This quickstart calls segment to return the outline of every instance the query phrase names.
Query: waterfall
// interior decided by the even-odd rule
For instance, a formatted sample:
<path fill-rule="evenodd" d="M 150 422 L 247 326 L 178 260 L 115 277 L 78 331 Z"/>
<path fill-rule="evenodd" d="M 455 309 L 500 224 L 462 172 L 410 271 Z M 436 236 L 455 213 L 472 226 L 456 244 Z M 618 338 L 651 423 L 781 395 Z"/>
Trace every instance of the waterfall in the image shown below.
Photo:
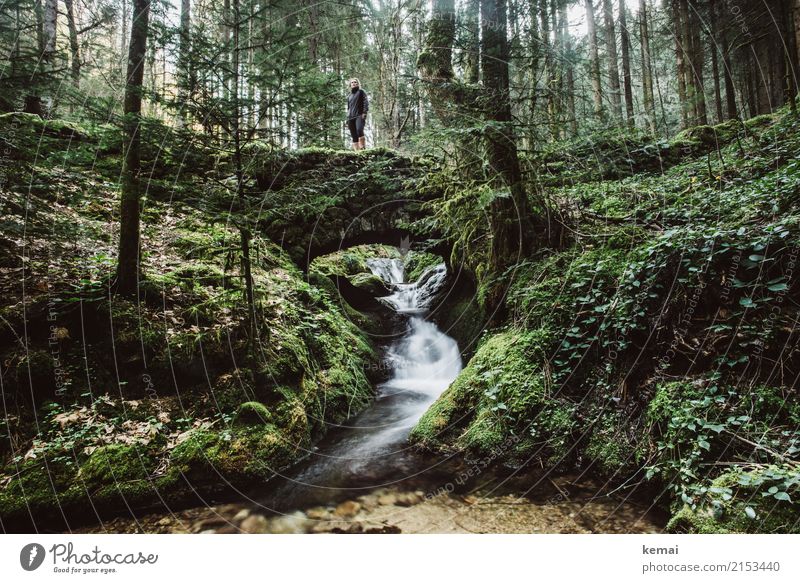
<path fill-rule="evenodd" d="M 392 367 L 392 377 L 382 388 L 414 392 L 426 398 L 413 399 L 415 405 L 409 412 L 408 422 L 413 425 L 427 408 L 449 385 L 461 371 L 462 361 L 456 340 L 441 332 L 435 324 L 424 319 L 422 315 L 427 312 L 431 301 L 444 282 L 447 274 L 445 264 L 440 264 L 426 270 L 415 283 L 406 282 L 402 261 L 395 259 L 374 259 L 367 262 L 370 269 L 392 286 L 393 293 L 382 299 L 398 312 L 409 315 L 408 329 L 401 339 L 390 347 L 388 357 Z"/>

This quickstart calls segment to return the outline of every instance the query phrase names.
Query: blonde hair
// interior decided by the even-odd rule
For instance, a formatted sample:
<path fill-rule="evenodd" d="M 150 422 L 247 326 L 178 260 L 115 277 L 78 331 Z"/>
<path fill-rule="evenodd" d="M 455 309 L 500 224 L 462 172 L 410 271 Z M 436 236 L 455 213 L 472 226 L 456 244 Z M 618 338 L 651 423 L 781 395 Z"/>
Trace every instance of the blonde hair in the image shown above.
<path fill-rule="evenodd" d="M 350 81 L 350 83 L 354 82 L 354 81 L 360 85 L 360 82 L 358 78 L 351 78 Z"/>

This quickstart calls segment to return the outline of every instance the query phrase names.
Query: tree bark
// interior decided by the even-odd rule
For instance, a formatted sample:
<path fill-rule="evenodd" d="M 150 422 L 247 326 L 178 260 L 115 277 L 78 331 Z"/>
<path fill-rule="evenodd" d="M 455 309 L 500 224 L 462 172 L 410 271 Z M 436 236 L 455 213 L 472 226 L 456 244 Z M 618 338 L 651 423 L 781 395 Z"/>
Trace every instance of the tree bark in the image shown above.
<path fill-rule="evenodd" d="M 466 41 L 465 70 L 465 82 L 475 84 L 479 83 L 480 68 L 480 43 L 479 0 L 468 0 L 466 4 L 465 19 L 465 25 L 467 37 Z"/>
<path fill-rule="evenodd" d="M 691 0 L 689 4 L 689 16 L 686 21 L 688 38 L 690 39 L 691 79 L 694 92 L 693 98 L 696 115 L 696 123 L 706 125 L 708 121 L 705 94 L 705 78 L 704 74 L 705 54 L 703 39 L 701 35 L 702 29 L 702 20 L 699 15 L 697 0 Z"/>
<path fill-rule="evenodd" d="M 622 121 L 621 89 L 619 71 L 619 64 L 616 37 L 616 29 L 614 19 L 613 4 L 611 0 L 603 0 L 604 16 L 604 27 L 605 41 L 608 61 L 607 64 L 610 83 L 613 114 L 618 123 Z"/>
<path fill-rule="evenodd" d="M 247 219 L 245 208 L 244 185 L 244 172 L 243 167 L 240 129 L 242 117 L 239 86 L 240 76 L 240 42 L 241 14 L 239 0 L 231 0 L 232 16 L 232 21 L 228 29 L 232 34 L 231 61 L 232 62 L 230 91 L 232 108 L 230 124 L 234 146 L 234 162 L 237 184 L 237 196 Z M 251 355 L 257 333 L 255 313 L 254 287 L 253 283 L 250 252 L 251 233 L 246 225 L 240 227 L 240 238 L 242 249 L 242 267 L 248 312 L 247 325 L 249 331 Z"/>
<path fill-rule="evenodd" d="M 593 0 L 585 0 L 585 5 L 587 21 L 590 50 L 590 75 L 592 84 L 593 104 L 593 109 L 595 117 L 599 120 L 604 121 L 604 111 L 602 99 L 602 90 L 598 44 L 594 11 Z"/>
<path fill-rule="evenodd" d="M 78 37 L 78 33 L 74 10 L 73 0 L 64 0 L 66 12 L 69 36 L 69 41 L 71 56 L 71 78 L 74 86 L 78 88 L 80 84 L 81 65 L 80 54 L 80 47 Z"/>
<path fill-rule="evenodd" d="M 555 86 L 555 77 L 554 58 L 555 50 L 554 41 L 551 37 L 550 14 L 550 0 L 543 0 L 539 7 L 539 14 L 542 50 L 544 54 L 544 69 L 543 76 L 546 95 L 546 109 L 550 139 L 554 140 L 558 139 L 558 131 L 556 119 Z"/>
<path fill-rule="evenodd" d="M 639 0 L 639 7 L 640 40 L 642 64 L 643 88 L 643 99 L 647 122 L 648 129 L 652 134 L 656 134 L 656 116 L 652 69 L 650 49 L 649 28 L 647 14 L 647 4 L 646 0 Z"/>
<path fill-rule="evenodd" d="M 725 86 L 726 104 L 726 119 L 736 119 L 738 115 L 736 103 L 736 92 L 733 77 L 730 49 L 729 33 L 727 29 L 723 28 L 719 33 L 720 37 L 723 71 L 723 77 Z"/>
<path fill-rule="evenodd" d="M 487 118 L 497 124 L 486 129 L 489 166 L 497 172 L 498 184 L 504 184 L 510 189 L 511 197 L 498 197 L 491 203 L 490 220 L 492 235 L 490 266 L 493 273 L 499 274 L 529 249 L 531 230 L 528 222 L 530 218 L 526 193 L 523 183 L 511 122 L 511 112 L 509 78 L 509 56 L 506 23 L 506 0 L 481 0 L 482 42 L 481 64 L 483 75 Z"/>
<path fill-rule="evenodd" d="M 796 43 L 796 32 L 794 28 L 796 20 L 796 16 L 795 12 L 797 8 L 794 4 L 793 0 L 781 0 L 782 12 L 781 16 L 782 28 L 786 48 L 783 52 L 784 62 L 784 87 L 785 97 L 784 101 L 789 104 L 790 109 L 793 113 L 797 113 L 797 76 L 800 71 L 800 65 L 798 62 L 798 55 Z"/>
<path fill-rule="evenodd" d="M 575 103 L 575 85 L 573 65 L 571 61 L 572 49 L 572 41 L 568 29 L 568 18 L 566 2 L 562 2 L 560 8 L 560 18 L 561 42 L 564 56 L 560 61 L 560 65 L 565 71 L 563 75 L 566 85 L 565 93 L 569 119 L 569 124 L 572 136 L 578 135 L 578 128 Z M 567 134 L 563 133 L 561 138 L 566 138 Z"/>
<path fill-rule="evenodd" d="M 719 68 L 718 47 L 720 46 L 719 39 L 719 27 L 716 0 L 709 0 L 709 17 L 711 37 L 712 74 L 714 85 L 714 92 L 715 104 L 716 122 L 719 123 L 724 120 L 723 113 L 723 107 L 721 93 L 721 82 Z"/>
<path fill-rule="evenodd" d="M 45 0 L 45 6 L 43 26 L 44 42 L 43 59 L 46 63 L 52 61 L 56 51 L 57 27 L 57 0 Z"/>
<path fill-rule="evenodd" d="M 179 125 L 184 126 L 188 118 L 186 105 L 192 96 L 193 90 L 191 58 L 191 0 L 181 0 L 180 27 L 178 66 L 178 96 L 180 111 L 179 110 L 178 121 Z"/>
<path fill-rule="evenodd" d="M 635 118 L 632 88 L 632 82 L 630 58 L 630 36 L 627 24 L 627 9 L 624 0 L 620 0 L 619 5 L 619 23 L 621 35 L 621 52 L 623 75 L 623 84 L 626 113 L 628 126 L 631 128 L 635 127 Z"/>
<path fill-rule="evenodd" d="M 682 128 L 686 129 L 689 125 L 689 106 L 687 98 L 686 71 L 684 40 L 684 29 L 682 15 L 682 11 L 680 7 L 681 1 L 685 2 L 685 0 L 672 0 L 673 33 L 675 42 L 676 65 L 676 69 L 678 84 L 678 92 L 681 111 Z"/>
<path fill-rule="evenodd" d="M 138 295 L 140 235 L 140 186 L 139 181 L 140 159 L 140 129 L 142 98 L 142 86 L 147 43 L 150 0 L 133 0 L 133 18 L 131 27 L 124 100 L 124 129 L 125 145 L 121 184 L 120 235 L 116 285 L 117 292 L 123 295 Z"/>

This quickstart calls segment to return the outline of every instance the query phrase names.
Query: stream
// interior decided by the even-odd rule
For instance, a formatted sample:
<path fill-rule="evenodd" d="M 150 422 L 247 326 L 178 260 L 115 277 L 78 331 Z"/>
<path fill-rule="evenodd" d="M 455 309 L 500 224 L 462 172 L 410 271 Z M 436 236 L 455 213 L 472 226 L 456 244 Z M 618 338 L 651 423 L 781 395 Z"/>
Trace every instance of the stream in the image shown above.
<path fill-rule="evenodd" d="M 487 470 L 466 486 L 453 479 L 466 468 L 463 459 L 422 453 L 408 445 L 407 436 L 423 414 L 458 375 L 463 365 L 458 343 L 426 318 L 431 302 L 448 277 L 444 263 L 429 269 L 415 282 L 407 282 L 401 259 L 372 259 L 367 262 L 373 273 L 385 281 L 393 293 L 379 300 L 405 317 L 405 328 L 386 349 L 385 362 L 391 370 L 387 380 L 378 385 L 374 402 L 367 409 L 327 435 L 305 460 L 240 502 L 207 506 L 165 514 L 120 518 L 76 532 L 151 532 L 252 533 L 355 532 L 395 533 L 404 532 L 660 532 L 664 522 L 658 513 L 629 501 L 596 496 L 603 486 L 583 476 L 499 475 Z"/>

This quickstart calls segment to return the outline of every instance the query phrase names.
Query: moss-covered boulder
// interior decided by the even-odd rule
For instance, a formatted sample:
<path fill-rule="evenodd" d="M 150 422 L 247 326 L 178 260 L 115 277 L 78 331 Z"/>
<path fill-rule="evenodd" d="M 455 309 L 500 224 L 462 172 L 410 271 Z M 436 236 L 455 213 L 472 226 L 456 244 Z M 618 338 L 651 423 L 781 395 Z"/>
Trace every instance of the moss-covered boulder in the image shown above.
<path fill-rule="evenodd" d="M 475 456 L 493 455 L 499 448 L 504 450 L 502 456 L 506 462 L 512 462 L 530 452 L 536 442 L 548 442 L 550 446 L 541 452 L 550 457 L 554 463 L 560 463 L 567 455 L 568 437 L 574 424 L 571 405 L 554 396 L 546 364 L 545 348 L 550 340 L 547 330 L 524 331 L 511 329 L 491 336 L 484 340 L 472 360 L 451 385 L 423 416 L 411 433 L 411 440 L 422 447 L 438 450 L 459 449 Z M 512 437 L 514 447 L 504 448 Z"/>
<path fill-rule="evenodd" d="M 369 273 L 361 273 L 350 278 L 350 281 L 354 287 L 368 294 L 373 297 L 382 297 L 390 294 L 391 292 L 386 282 L 379 276 Z"/>
<path fill-rule="evenodd" d="M 264 404 L 257 402 L 245 402 L 240 405 L 234 419 L 234 424 L 246 426 L 253 425 L 263 425 L 272 422 L 272 415 L 268 409 Z"/>
<path fill-rule="evenodd" d="M 795 468 L 787 466 L 766 466 L 750 471 L 733 469 L 724 473 L 714 480 L 704 493 L 706 497 L 701 505 L 680 504 L 666 527 L 667 532 L 701 534 L 746 533 L 800 533 L 800 476 Z"/>

